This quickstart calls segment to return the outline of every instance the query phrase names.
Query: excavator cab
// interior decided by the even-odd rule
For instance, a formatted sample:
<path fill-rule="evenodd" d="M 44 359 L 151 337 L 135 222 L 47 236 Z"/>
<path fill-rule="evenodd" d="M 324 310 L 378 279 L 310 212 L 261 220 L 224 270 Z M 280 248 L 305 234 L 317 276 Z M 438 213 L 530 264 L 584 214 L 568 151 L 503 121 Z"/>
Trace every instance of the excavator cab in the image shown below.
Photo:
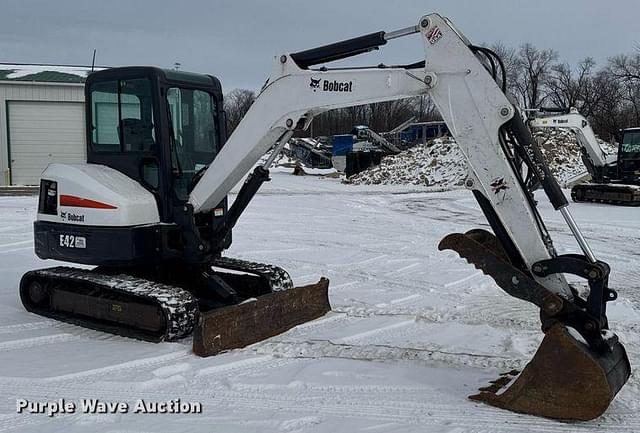
<path fill-rule="evenodd" d="M 182 213 L 190 191 L 197 179 L 197 174 L 211 163 L 226 140 L 221 83 L 213 76 L 147 67 L 124 67 L 108 69 L 91 74 L 86 81 L 86 101 L 87 163 L 111 167 L 137 182 L 156 197 L 160 222 L 174 224 Z M 213 233 L 217 227 L 223 225 L 227 207 L 226 198 L 218 207 L 212 218 L 206 221 L 208 228 L 207 233 Z M 230 235 L 224 242 L 219 244 L 222 250 L 230 245 Z"/>
<path fill-rule="evenodd" d="M 288 273 L 276 266 L 225 257 L 221 254 L 230 246 L 232 228 L 255 191 L 241 190 L 230 210 L 225 195 L 213 209 L 196 213 L 187 199 L 207 167 L 215 160 L 226 140 L 221 84 L 216 77 L 149 67 L 122 67 L 91 73 L 85 84 L 87 164 L 50 164 L 42 174 L 38 215 L 34 227 L 36 254 L 41 258 L 97 266 L 91 270 L 58 267 L 27 272 L 21 280 L 20 295 L 27 310 L 91 328 L 151 341 L 174 340 L 193 333 L 194 352 L 207 355 L 253 343 L 325 314 L 330 308 L 327 292 L 328 280 L 296 289 Z"/>
<path fill-rule="evenodd" d="M 618 175 L 623 183 L 634 185 L 640 185 L 640 128 L 628 128 L 621 131 L 621 136 L 618 155 Z"/>

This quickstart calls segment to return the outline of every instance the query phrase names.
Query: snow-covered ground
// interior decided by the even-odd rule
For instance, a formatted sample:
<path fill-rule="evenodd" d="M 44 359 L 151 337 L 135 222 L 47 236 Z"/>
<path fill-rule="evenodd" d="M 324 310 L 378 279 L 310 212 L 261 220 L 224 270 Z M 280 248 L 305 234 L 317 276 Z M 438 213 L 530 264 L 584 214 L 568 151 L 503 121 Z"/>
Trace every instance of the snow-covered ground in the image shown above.
<path fill-rule="evenodd" d="M 174 343 L 150 344 L 88 330 L 26 313 L 19 302 L 17 288 L 20 276 L 29 269 L 55 265 L 35 258 L 30 227 L 35 215 L 35 197 L 0 198 L 0 431 L 32 432 L 393 432 L 640 432 L 640 383 L 634 375 L 602 418 L 588 423 L 570 424 L 510 413 L 468 400 L 467 396 L 504 371 L 524 366 L 541 340 L 536 309 L 503 293 L 494 283 L 452 252 L 437 252 L 436 244 L 446 233 L 487 226 L 468 191 L 430 192 L 419 186 L 357 186 L 340 184 L 340 180 L 275 173 L 238 224 L 230 255 L 278 264 L 289 270 L 297 284 L 313 283 L 322 275 L 330 277 L 331 314 L 263 342 L 211 358 L 198 358 L 191 353 L 189 339 Z M 611 326 L 625 343 L 633 367 L 640 353 L 640 294 L 640 209 L 588 204 L 573 205 L 574 215 L 598 256 L 612 265 L 611 286 L 619 291 L 619 299 L 609 306 Z M 76 402 L 86 397 L 133 404 L 139 397 L 153 403 L 178 398 L 203 404 L 203 413 L 190 415 L 159 414 L 56 415 L 16 413 L 16 398 L 44 402 L 61 398 Z M 544 201 L 541 210 L 562 253 L 577 248 L 557 213 Z"/>

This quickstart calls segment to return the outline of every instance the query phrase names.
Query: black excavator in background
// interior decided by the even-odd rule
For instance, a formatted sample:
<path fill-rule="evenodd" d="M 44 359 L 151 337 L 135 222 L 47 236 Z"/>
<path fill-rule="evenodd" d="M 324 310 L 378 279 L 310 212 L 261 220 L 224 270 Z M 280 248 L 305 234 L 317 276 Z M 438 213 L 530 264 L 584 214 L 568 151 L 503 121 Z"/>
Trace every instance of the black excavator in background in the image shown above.
<path fill-rule="evenodd" d="M 640 206 L 640 128 L 628 128 L 620 130 L 617 140 L 619 144 L 617 155 L 608 155 L 600 145 L 588 121 L 574 107 L 568 108 L 543 108 L 527 110 L 528 118 L 527 122 L 531 128 L 546 129 L 568 129 L 575 133 L 577 141 L 580 147 L 582 160 L 591 178 L 590 182 L 580 183 L 573 186 L 571 192 L 572 199 L 577 202 L 593 202 L 632 206 Z"/>

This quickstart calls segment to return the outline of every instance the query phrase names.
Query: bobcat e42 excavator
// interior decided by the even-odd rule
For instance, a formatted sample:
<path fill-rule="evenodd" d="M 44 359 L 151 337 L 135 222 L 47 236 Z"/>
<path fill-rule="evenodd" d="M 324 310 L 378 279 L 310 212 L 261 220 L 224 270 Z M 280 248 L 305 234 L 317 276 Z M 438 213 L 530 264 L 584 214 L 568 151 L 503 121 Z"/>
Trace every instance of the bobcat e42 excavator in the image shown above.
<path fill-rule="evenodd" d="M 574 107 L 568 108 L 541 108 L 537 110 L 527 110 L 529 127 L 538 128 L 568 129 L 574 132 L 581 151 L 581 158 L 591 177 L 591 181 L 573 186 L 571 192 L 572 199 L 577 202 L 596 202 L 621 205 L 640 206 L 640 128 L 629 128 L 620 131 L 618 155 L 608 155 L 601 147 L 588 121 Z"/>
<path fill-rule="evenodd" d="M 268 180 L 268 168 L 296 129 L 306 129 L 316 114 L 331 109 L 429 94 L 469 163 L 467 183 L 494 232 L 479 229 L 445 236 L 438 249 L 450 249 L 493 278 L 506 293 L 539 306 L 545 338 L 533 359 L 516 378 L 508 373 L 471 398 L 514 411 L 559 419 L 586 420 L 601 415 L 630 376 L 630 363 L 616 335 L 608 329 L 606 307 L 617 295 L 608 285 L 609 266 L 596 258 L 568 210 L 568 202 L 542 159 L 541 153 L 513 103 L 505 95 L 505 73 L 501 60 L 490 50 L 473 45 L 445 18 L 432 14 L 421 17 L 414 26 L 391 32 L 378 32 L 309 50 L 276 57 L 271 75 L 240 125 L 225 142 L 221 87 L 214 77 L 143 67 L 114 68 L 90 75 L 86 83 L 88 164 L 51 165 L 43 172 L 34 244 L 39 257 L 98 266 L 92 270 L 61 267 L 30 271 L 21 279 L 20 292 L 25 307 L 30 311 L 85 326 L 154 341 L 177 339 L 194 331 L 194 352 L 204 356 L 253 343 L 327 312 L 327 281 L 294 289 L 287 273 L 280 268 L 222 257 L 230 244 L 233 225 L 263 182 Z M 406 65 L 342 68 L 312 67 L 379 48 L 390 40 L 417 33 L 424 48 L 423 60 Z M 557 211 L 562 214 L 581 249 L 581 254 L 557 254 L 526 181 L 534 176 Z M 271 148 L 272 154 L 247 177 L 233 204 L 227 208 L 227 194 Z M 589 295 L 583 298 L 566 280 L 564 274 L 573 274 L 588 281 Z"/>

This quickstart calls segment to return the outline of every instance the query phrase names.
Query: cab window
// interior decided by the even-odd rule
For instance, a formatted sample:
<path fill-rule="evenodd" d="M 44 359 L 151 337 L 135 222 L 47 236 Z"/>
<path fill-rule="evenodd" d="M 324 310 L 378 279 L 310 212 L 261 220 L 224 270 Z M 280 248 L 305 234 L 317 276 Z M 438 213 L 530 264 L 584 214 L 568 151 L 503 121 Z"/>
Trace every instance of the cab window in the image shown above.
<path fill-rule="evenodd" d="M 92 145 L 94 150 L 100 152 L 151 152 L 155 151 L 156 140 L 155 136 L 151 84 L 148 79 L 132 79 L 128 80 L 117 80 L 94 83 L 91 88 L 92 134 Z"/>
<path fill-rule="evenodd" d="M 214 97 L 205 91 L 176 87 L 168 88 L 167 97 L 171 127 L 171 140 L 170 147 L 172 164 L 174 176 L 174 189 L 179 199 L 183 200 L 188 197 L 189 189 L 196 174 L 208 166 L 213 160 L 219 148 L 219 135 L 216 103 Z"/>

